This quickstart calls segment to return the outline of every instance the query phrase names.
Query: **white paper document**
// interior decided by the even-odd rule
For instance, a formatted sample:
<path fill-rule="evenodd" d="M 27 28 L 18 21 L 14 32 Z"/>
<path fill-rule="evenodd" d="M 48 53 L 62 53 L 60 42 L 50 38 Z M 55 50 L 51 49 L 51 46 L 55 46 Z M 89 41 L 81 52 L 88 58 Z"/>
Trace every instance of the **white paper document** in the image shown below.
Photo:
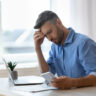
<path fill-rule="evenodd" d="M 46 73 L 42 73 L 41 75 L 45 80 L 47 84 L 50 84 L 54 77 L 55 78 L 56 78 L 55 75 L 54 75 L 50 72 L 44 72 Z"/>
<path fill-rule="evenodd" d="M 44 84 L 37 85 L 33 85 L 23 86 L 16 86 L 12 87 L 12 90 L 22 91 L 27 92 L 35 92 L 33 93 L 37 92 L 41 92 L 51 90 L 57 90 L 57 88 L 50 86 L 49 86 L 44 83 Z"/>

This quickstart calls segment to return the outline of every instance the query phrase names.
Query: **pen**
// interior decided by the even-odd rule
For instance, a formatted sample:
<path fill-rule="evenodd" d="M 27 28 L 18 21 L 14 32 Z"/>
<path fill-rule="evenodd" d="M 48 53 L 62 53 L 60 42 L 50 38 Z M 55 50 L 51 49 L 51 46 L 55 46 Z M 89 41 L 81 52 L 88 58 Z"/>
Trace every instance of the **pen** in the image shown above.
<path fill-rule="evenodd" d="M 58 90 L 56 89 L 46 89 L 42 90 L 34 91 L 29 91 L 33 93 L 46 91 L 54 90 Z"/>

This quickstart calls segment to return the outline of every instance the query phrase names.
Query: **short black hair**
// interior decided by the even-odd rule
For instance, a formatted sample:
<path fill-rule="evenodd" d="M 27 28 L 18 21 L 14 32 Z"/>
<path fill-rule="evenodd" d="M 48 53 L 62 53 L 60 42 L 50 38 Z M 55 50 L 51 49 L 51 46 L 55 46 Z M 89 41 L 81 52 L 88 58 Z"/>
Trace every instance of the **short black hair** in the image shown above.
<path fill-rule="evenodd" d="M 36 23 L 34 27 L 34 29 L 39 29 L 45 22 L 53 20 L 55 17 L 55 19 L 59 18 L 56 13 L 55 13 L 51 11 L 45 11 L 41 13 L 38 17 L 36 21 Z"/>

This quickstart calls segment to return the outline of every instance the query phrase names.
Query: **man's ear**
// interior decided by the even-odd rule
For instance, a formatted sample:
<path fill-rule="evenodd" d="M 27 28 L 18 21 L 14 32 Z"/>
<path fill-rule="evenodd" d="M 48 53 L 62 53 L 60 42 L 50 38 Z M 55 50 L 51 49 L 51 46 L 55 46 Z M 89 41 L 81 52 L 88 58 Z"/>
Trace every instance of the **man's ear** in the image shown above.
<path fill-rule="evenodd" d="M 60 19 L 56 19 L 56 22 L 58 26 L 62 26 L 62 23 Z"/>

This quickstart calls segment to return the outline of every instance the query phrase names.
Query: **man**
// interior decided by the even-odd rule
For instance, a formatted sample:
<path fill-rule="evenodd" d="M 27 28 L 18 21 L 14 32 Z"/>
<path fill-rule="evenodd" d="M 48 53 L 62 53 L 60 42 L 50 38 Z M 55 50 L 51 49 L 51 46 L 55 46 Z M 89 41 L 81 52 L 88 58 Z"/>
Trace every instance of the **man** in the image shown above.
<path fill-rule="evenodd" d="M 39 16 L 36 22 L 35 29 L 39 29 L 36 33 L 35 31 L 34 37 L 35 47 L 37 55 L 41 69 L 42 72 L 46 72 L 49 71 L 53 73 L 58 75 L 58 78 L 54 78 L 51 84 L 53 86 L 62 89 L 69 89 L 73 87 L 81 87 L 92 86 L 96 86 L 96 43 L 92 40 L 86 36 L 75 32 L 72 28 L 66 28 L 62 23 L 60 19 L 54 12 L 50 11 L 43 11 Z M 41 46 L 45 37 L 50 41 L 53 42 L 51 49 L 49 53 L 49 58 L 46 62 L 45 60 L 42 53 Z"/>

